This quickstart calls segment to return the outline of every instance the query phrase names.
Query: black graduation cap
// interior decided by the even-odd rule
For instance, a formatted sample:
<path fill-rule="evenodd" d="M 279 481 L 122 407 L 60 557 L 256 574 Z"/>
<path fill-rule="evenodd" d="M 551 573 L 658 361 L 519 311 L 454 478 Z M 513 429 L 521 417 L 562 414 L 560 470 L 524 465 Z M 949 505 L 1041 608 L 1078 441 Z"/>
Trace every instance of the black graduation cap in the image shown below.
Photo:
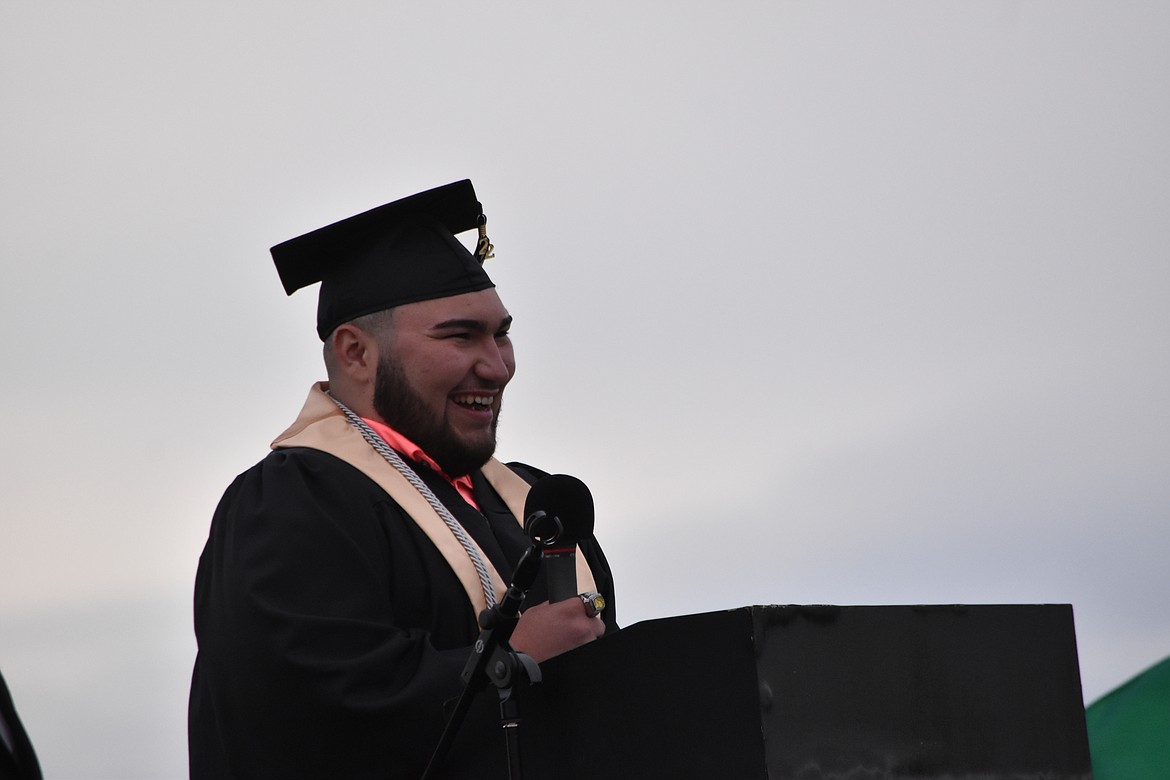
<path fill-rule="evenodd" d="M 323 341 L 339 325 L 363 315 L 409 303 L 478 291 L 495 286 L 481 266 L 493 249 L 486 236 L 486 221 L 470 180 L 463 180 L 389 203 L 274 246 L 270 250 L 287 295 L 319 281 L 317 331 Z M 479 227 L 480 234 L 476 254 L 471 253 L 454 235 Z"/>

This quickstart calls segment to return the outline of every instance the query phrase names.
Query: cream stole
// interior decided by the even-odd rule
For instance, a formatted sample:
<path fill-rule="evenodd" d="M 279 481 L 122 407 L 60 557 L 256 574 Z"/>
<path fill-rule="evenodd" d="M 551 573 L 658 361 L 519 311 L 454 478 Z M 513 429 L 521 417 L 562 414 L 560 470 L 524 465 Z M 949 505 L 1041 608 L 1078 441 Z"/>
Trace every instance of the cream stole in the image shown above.
<path fill-rule="evenodd" d="M 405 478 L 367 443 L 362 436 L 347 420 L 326 392 L 328 384 L 321 382 L 314 385 L 296 421 L 271 444 L 272 449 L 303 447 L 319 450 L 335 456 L 359 470 L 382 488 L 415 522 L 440 552 L 462 584 L 477 615 L 487 606 L 481 583 L 470 557 L 431 505 Z M 518 522 L 523 523 L 525 501 L 531 485 L 494 458 L 480 469 L 488 482 L 501 497 Z M 596 590 L 595 580 L 579 548 L 576 559 L 578 589 L 583 592 Z M 487 557 L 471 539 L 487 567 L 497 599 L 502 598 L 506 585 Z"/>

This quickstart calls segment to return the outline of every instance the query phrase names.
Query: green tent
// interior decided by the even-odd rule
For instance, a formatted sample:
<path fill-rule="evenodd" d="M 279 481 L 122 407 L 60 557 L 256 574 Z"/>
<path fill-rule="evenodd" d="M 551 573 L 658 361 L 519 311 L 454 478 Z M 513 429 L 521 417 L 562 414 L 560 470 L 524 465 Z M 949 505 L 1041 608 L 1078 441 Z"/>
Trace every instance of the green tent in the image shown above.
<path fill-rule="evenodd" d="M 1095 780 L 1170 780 L 1170 659 L 1169 657 L 1100 698 L 1086 709 L 1086 719 Z"/>

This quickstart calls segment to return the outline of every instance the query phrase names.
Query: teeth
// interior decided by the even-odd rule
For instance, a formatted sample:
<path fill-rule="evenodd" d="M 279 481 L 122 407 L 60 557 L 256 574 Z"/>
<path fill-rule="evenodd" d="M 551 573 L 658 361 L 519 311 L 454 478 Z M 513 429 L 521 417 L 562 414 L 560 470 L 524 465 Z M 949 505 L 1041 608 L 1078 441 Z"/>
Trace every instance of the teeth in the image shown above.
<path fill-rule="evenodd" d="M 459 404 L 468 405 L 490 406 L 494 399 L 490 396 L 468 395 L 463 395 L 455 396 L 454 401 Z"/>

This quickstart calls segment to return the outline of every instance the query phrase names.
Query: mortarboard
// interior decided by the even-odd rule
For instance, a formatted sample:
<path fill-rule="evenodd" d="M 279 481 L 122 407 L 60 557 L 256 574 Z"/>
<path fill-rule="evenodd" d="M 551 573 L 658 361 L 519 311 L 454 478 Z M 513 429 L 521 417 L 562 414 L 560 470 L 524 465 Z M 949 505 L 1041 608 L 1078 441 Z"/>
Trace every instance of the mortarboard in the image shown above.
<path fill-rule="evenodd" d="M 486 236 L 486 221 L 470 180 L 463 180 L 394 201 L 274 246 L 270 250 L 287 295 L 319 281 L 317 331 L 323 342 L 338 325 L 364 315 L 409 303 L 478 291 L 495 286 L 481 266 L 493 249 Z M 476 253 L 470 252 L 454 235 L 479 227 L 480 235 Z"/>

